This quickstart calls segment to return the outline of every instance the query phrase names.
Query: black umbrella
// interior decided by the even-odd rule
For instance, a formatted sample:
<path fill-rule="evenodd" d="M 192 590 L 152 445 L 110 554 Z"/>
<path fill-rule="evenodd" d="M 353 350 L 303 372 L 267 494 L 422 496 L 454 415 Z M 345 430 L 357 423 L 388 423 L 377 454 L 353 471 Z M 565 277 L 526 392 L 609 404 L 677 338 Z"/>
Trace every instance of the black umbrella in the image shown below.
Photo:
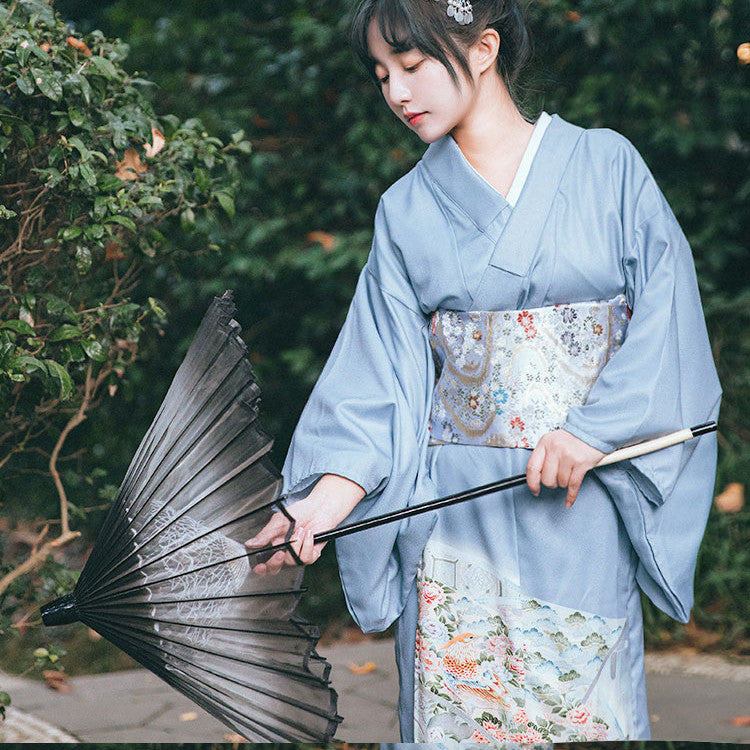
<path fill-rule="evenodd" d="M 256 741 L 297 740 L 328 741 L 341 720 L 336 711 L 337 696 L 328 680 L 330 665 L 314 651 L 319 631 L 293 614 L 301 592 L 302 568 L 288 567 L 274 577 L 252 576 L 243 541 L 259 532 L 276 510 L 282 479 L 267 457 L 273 441 L 258 424 L 259 391 L 236 320 L 229 291 L 209 308 L 154 420 L 138 448 L 74 591 L 41 609 L 47 626 L 81 620 L 247 739 Z"/>

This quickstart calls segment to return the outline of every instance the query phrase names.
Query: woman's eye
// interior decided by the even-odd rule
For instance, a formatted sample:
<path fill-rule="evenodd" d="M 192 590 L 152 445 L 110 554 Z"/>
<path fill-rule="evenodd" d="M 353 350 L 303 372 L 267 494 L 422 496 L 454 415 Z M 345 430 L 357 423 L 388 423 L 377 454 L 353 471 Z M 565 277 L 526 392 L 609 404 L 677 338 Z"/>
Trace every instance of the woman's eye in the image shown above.
<path fill-rule="evenodd" d="M 408 72 L 412 72 L 417 70 L 422 63 L 424 61 L 420 61 L 415 64 L 404 69 Z"/>
<path fill-rule="evenodd" d="M 387 83 L 388 81 L 389 76 L 386 75 L 386 76 L 378 78 L 378 81 L 380 85 L 383 85 Z"/>

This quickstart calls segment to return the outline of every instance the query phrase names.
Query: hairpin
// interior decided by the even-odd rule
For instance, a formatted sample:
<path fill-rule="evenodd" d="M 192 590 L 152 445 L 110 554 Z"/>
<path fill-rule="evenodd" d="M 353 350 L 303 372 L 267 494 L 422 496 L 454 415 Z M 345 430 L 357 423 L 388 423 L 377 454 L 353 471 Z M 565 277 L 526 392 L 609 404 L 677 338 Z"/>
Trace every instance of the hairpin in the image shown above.
<path fill-rule="evenodd" d="M 473 10 L 471 0 L 447 0 L 447 15 L 454 18 L 456 22 L 462 25 L 469 25 L 473 20 Z"/>

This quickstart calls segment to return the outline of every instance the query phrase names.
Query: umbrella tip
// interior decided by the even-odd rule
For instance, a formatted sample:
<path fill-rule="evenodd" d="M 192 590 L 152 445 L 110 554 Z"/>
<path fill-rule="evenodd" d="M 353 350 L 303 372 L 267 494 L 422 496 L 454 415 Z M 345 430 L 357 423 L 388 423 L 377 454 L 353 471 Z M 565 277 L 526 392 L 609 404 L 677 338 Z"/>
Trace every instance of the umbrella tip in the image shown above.
<path fill-rule="evenodd" d="M 41 609 L 41 614 L 43 622 L 46 626 L 52 626 L 72 623 L 80 620 L 77 608 L 77 604 L 73 593 L 69 593 L 45 605 Z"/>

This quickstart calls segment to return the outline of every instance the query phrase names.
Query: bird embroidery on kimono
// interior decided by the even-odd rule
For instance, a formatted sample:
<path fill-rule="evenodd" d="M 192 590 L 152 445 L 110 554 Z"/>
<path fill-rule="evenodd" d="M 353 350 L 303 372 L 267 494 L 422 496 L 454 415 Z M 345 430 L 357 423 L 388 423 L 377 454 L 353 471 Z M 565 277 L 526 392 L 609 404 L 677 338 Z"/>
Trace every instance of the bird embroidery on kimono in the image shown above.
<path fill-rule="evenodd" d="M 456 636 L 437 650 L 445 651 L 442 661 L 444 669 L 446 688 L 459 698 L 481 707 L 495 708 L 499 705 L 509 707 L 507 699 L 509 692 L 499 680 L 497 675 L 481 668 L 479 661 L 479 651 L 474 642 L 478 637 L 471 632 L 464 632 Z"/>

